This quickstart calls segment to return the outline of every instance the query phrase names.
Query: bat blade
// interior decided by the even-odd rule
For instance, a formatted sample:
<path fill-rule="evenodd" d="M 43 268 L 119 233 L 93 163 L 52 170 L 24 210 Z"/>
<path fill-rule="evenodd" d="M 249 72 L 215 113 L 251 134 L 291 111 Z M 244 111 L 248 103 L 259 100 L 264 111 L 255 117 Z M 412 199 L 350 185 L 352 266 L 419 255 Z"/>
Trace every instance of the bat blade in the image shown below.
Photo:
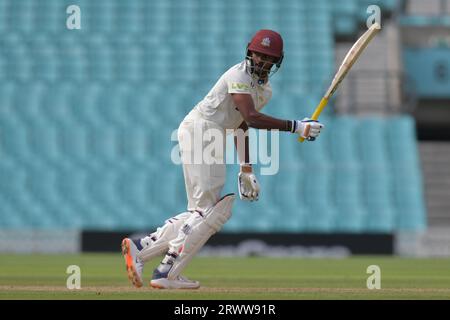
<path fill-rule="evenodd" d="M 330 86 L 325 95 L 328 100 L 334 93 L 337 89 L 342 80 L 344 79 L 348 72 L 372 39 L 378 33 L 380 29 L 380 25 L 377 23 L 375 23 L 358 39 L 348 52 L 342 62 Z"/>
<path fill-rule="evenodd" d="M 375 23 L 359 38 L 347 53 L 333 79 L 326 93 L 315 110 L 311 119 L 317 120 L 323 110 L 331 97 L 336 91 L 339 85 L 345 77 L 350 69 L 373 38 L 377 34 L 381 28 L 379 24 Z M 299 137 L 298 141 L 302 142 L 306 139 Z"/>

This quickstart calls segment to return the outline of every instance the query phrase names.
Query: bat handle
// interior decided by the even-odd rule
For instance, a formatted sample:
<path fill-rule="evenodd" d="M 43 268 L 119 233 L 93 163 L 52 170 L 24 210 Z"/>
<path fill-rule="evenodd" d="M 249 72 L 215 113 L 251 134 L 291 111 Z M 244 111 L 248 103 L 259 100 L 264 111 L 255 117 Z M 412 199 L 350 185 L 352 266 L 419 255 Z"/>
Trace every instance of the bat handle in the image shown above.
<path fill-rule="evenodd" d="M 313 114 L 311 118 L 313 120 L 318 120 L 319 117 L 321 113 L 327 104 L 328 103 L 328 99 L 329 98 L 323 97 L 320 102 Z M 299 136 L 298 139 L 299 142 L 304 142 L 305 138 Z"/>

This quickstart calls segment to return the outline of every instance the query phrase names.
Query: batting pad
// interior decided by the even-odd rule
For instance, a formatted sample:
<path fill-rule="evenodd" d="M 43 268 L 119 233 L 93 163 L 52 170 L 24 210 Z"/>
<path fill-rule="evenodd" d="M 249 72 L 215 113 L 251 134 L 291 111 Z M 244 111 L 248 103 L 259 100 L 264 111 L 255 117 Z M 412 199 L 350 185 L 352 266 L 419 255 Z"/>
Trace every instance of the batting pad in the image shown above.
<path fill-rule="evenodd" d="M 137 256 L 141 261 L 146 262 L 156 257 L 164 254 L 168 250 L 169 246 L 169 242 L 177 237 L 180 229 L 189 217 L 195 214 L 187 211 L 179 214 L 172 218 L 168 219 L 162 227 L 158 228 L 156 232 L 151 235 L 157 238 L 156 240 L 151 242 L 148 246 L 144 247 L 138 254 Z"/>
<path fill-rule="evenodd" d="M 175 260 L 168 274 L 167 278 L 173 280 L 179 275 L 192 258 L 199 251 L 212 235 L 219 231 L 231 216 L 231 209 L 235 198 L 235 194 L 229 194 L 220 199 L 214 207 L 209 208 L 203 215 L 197 212 L 190 217 L 181 228 L 177 238 L 170 242 L 170 251 L 178 253 L 178 256 Z"/>

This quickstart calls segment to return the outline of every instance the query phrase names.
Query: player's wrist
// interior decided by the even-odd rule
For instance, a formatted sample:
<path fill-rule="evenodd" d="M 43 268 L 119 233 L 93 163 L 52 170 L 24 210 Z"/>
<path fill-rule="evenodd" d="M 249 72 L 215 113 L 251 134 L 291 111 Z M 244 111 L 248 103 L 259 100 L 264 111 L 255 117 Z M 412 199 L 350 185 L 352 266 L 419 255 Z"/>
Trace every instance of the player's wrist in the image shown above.
<path fill-rule="evenodd" d="M 297 131 L 299 128 L 299 122 L 295 120 L 286 120 L 286 131 L 293 133 L 297 132 Z"/>
<path fill-rule="evenodd" d="M 244 173 L 251 173 L 253 172 L 252 167 L 252 165 L 248 163 L 242 163 L 244 164 L 240 164 L 240 171 Z"/>

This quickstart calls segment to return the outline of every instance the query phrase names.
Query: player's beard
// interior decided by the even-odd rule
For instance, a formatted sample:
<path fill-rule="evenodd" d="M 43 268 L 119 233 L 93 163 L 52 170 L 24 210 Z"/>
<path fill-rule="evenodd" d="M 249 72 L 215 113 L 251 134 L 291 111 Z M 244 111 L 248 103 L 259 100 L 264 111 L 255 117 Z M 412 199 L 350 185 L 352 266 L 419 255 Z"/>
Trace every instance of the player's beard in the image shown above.
<path fill-rule="evenodd" d="M 254 68 L 254 74 L 258 76 L 259 79 L 266 81 L 270 72 L 271 68 L 272 68 L 273 64 L 269 64 L 271 65 L 267 67 L 266 66 L 267 63 L 265 63 L 261 66 L 255 65 Z"/>

